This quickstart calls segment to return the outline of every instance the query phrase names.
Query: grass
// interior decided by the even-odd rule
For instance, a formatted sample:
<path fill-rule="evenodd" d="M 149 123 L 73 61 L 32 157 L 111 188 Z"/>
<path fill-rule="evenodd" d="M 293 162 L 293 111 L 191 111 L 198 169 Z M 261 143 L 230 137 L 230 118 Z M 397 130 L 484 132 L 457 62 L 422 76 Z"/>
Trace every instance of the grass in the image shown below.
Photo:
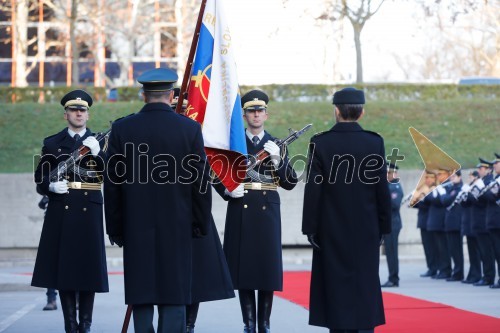
<path fill-rule="evenodd" d="M 500 127 L 500 104 L 498 99 L 484 100 L 457 99 L 430 102 L 410 101 L 405 102 L 379 101 L 371 102 L 365 106 L 366 113 L 360 124 L 364 129 L 377 132 L 385 138 L 387 155 L 394 148 L 398 148 L 400 153 L 406 156 L 400 167 L 404 169 L 420 169 L 424 166 L 408 131 L 409 126 L 414 127 L 461 164 L 463 168 L 473 167 L 481 157 L 491 160 L 494 152 L 500 153 L 498 142 L 498 134 Z M 19 103 L 21 104 L 0 104 L 0 173 L 33 172 L 33 156 L 40 153 L 43 138 L 60 131 L 66 124 L 63 118 L 63 110 L 59 104 Z M 290 155 L 302 154 L 307 156 L 307 146 L 310 137 L 316 133 L 330 129 L 333 125 L 333 108 L 331 104 L 324 102 L 303 103 L 283 102 L 270 102 L 269 117 L 265 128 L 275 136 L 281 138 L 287 136 L 289 127 L 297 130 L 309 123 L 313 124 L 312 128 L 290 146 Z M 118 103 L 96 103 L 92 108 L 88 125 L 94 132 L 108 129 L 110 121 L 137 111 L 142 107 L 141 103 L 118 102 Z"/>

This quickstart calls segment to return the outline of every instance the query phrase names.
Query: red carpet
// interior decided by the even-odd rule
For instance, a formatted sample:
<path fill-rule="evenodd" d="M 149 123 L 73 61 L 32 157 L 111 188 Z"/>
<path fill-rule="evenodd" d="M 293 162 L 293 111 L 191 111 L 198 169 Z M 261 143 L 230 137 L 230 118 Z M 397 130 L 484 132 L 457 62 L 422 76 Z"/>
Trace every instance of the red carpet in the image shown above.
<path fill-rule="evenodd" d="M 386 325 L 381 326 L 376 329 L 376 333 L 488 333 L 500 333 L 500 319 L 455 308 L 444 304 L 431 302 L 415 298 L 387 292 L 383 292 L 384 305 L 386 320 Z M 308 309 L 309 307 L 309 294 L 310 278 L 311 272 L 284 272 L 284 291 L 276 294 L 278 296 L 287 299 Z"/>

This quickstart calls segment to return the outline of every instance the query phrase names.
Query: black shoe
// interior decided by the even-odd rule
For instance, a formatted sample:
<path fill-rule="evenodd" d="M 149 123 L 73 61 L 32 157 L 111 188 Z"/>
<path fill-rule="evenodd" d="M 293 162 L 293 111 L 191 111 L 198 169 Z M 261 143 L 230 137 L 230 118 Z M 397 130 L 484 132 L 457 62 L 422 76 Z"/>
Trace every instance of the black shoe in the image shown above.
<path fill-rule="evenodd" d="M 242 314 L 244 326 L 244 333 L 256 333 L 256 309 L 255 290 L 239 290 L 238 292 Z"/>
<path fill-rule="evenodd" d="M 273 291 L 258 291 L 258 307 L 257 311 L 258 327 L 258 333 L 270 333 L 270 318 L 272 309 L 273 299 Z"/>
<path fill-rule="evenodd" d="M 451 277 L 451 275 L 449 274 L 443 274 L 441 273 L 432 278 L 439 279 L 447 279 Z"/>
<path fill-rule="evenodd" d="M 431 277 L 437 274 L 437 273 L 430 270 L 428 270 L 428 271 L 422 274 L 420 274 L 420 277 Z"/>
<path fill-rule="evenodd" d="M 387 281 L 387 282 L 381 285 L 381 287 L 385 288 L 392 287 L 399 287 L 399 282 L 397 282 Z"/>
<path fill-rule="evenodd" d="M 494 289 L 500 289 L 500 279 L 498 282 L 489 286 L 489 288 Z"/>
<path fill-rule="evenodd" d="M 463 277 L 454 276 L 450 276 L 452 277 L 446 279 L 447 282 L 453 282 L 462 281 Z"/>
<path fill-rule="evenodd" d="M 473 283 L 473 286 L 488 286 L 493 285 L 493 282 L 486 280 L 482 279 L 478 281 L 479 282 Z"/>
<path fill-rule="evenodd" d="M 466 279 L 460 282 L 463 282 L 461 283 L 468 284 L 473 284 L 479 281 L 480 280 L 472 280 Z"/>
<path fill-rule="evenodd" d="M 57 310 L 57 304 L 56 300 L 51 300 L 53 301 L 48 301 L 44 308 L 43 309 L 44 311 Z"/>

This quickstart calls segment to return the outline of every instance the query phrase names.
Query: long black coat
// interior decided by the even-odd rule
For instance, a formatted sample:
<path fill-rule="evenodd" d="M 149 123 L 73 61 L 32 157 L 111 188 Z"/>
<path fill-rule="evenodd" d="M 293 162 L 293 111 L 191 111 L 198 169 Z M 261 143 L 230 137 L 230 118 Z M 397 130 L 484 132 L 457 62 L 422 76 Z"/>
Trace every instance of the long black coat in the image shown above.
<path fill-rule="evenodd" d="M 384 140 L 377 133 L 365 131 L 355 122 L 338 123 L 330 130 L 314 136 L 311 140 L 309 149 L 308 180 L 305 187 L 302 232 L 317 235 L 321 251 L 314 251 L 313 256 L 309 324 L 334 329 L 368 329 L 385 323 L 382 297 L 379 278 L 379 241 L 382 234 L 391 233 L 391 199 L 386 174 Z M 374 162 L 373 155 L 378 155 L 378 167 L 376 171 L 358 173 L 362 160 Z M 333 161 L 336 155 L 355 160 L 343 163 L 337 168 Z M 348 163 L 350 171 L 354 170 L 352 178 L 347 171 Z"/>
<path fill-rule="evenodd" d="M 223 245 L 233 283 L 234 289 L 266 290 L 271 291 L 281 291 L 283 287 L 282 250 L 281 235 L 280 196 L 276 190 L 247 190 L 243 197 L 234 199 L 224 194 L 224 187 L 218 183 L 214 187 L 223 198 L 228 201 Z M 285 155 L 276 171 L 269 160 L 265 160 L 256 170 L 261 174 L 274 174 L 278 185 L 287 191 L 294 188 L 297 182 L 296 174 L 289 163 L 288 157 Z M 270 134 L 266 132 L 264 136 L 257 146 L 253 146 L 252 142 L 246 137 L 248 153 L 253 155 L 260 151 L 268 140 L 275 140 Z M 247 178 L 245 182 L 251 181 Z"/>
<path fill-rule="evenodd" d="M 227 263 L 216 227 L 212 216 L 211 218 L 207 236 L 193 239 L 192 256 L 192 302 L 203 302 L 231 298 L 235 296 Z"/>
<path fill-rule="evenodd" d="M 41 159 L 35 172 L 35 180 L 37 184 L 37 191 L 50 197 L 46 212 L 32 279 L 33 286 L 63 290 L 70 290 L 104 292 L 109 291 L 104 240 L 102 207 L 103 199 L 101 191 L 93 190 L 70 189 L 69 193 L 57 194 L 49 191 L 49 171 L 56 169 L 59 163 L 67 159 L 69 154 L 82 145 L 82 141 L 92 134 L 88 128 L 83 137 L 76 142 L 68 133 L 67 128 L 44 140 Z M 83 158 L 79 165 L 88 169 L 90 164 L 95 164 L 95 170 L 103 170 L 104 162 L 104 153 L 102 149 L 98 156 L 94 158 L 90 155 Z M 83 179 L 70 172 L 67 176 L 69 181 L 98 182 L 97 178 Z"/>
<path fill-rule="evenodd" d="M 204 151 L 202 134 L 200 125 L 188 118 L 177 114 L 165 103 L 151 103 L 145 105 L 140 112 L 117 121 L 113 124 L 107 154 L 108 171 L 104 188 L 106 223 L 107 233 L 112 236 L 124 236 L 124 258 L 125 300 L 126 304 L 190 304 L 192 300 L 191 288 L 192 278 L 192 234 L 193 224 L 197 225 L 203 233 L 207 233 L 210 222 L 211 198 L 208 169 L 204 167 L 206 158 Z"/>
<path fill-rule="evenodd" d="M 500 191 L 497 184 L 496 187 L 486 192 L 483 196 L 486 202 L 486 226 L 488 230 L 500 229 L 500 207 L 497 203 L 498 200 L 500 200 Z M 490 182 L 494 182 L 499 179 L 500 175 L 497 175 L 495 179 L 490 179 Z"/>

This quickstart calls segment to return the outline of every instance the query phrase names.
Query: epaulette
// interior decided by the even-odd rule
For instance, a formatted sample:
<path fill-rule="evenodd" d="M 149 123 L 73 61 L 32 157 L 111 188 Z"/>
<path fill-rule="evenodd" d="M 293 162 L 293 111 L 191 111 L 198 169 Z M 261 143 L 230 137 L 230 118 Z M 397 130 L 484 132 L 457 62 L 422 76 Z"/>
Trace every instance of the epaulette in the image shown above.
<path fill-rule="evenodd" d="M 118 121 L 122 120 L 133 115 L 135 115 L 135 113 L 132 113 L 130 114 L 126 116 L 124 116 L 116 119 L 111 123 L 114 123 Z"/>
<path fill-rule="evenodd" d="M 328 131 L 319 132 L 313 135 L 311 138 L 312 139 L 314 138 L 330 132 L 330 130 L 326 130 Z"/>
<path fill-rule="evenodd" d="M 371 131 L 365 130 L 363 131 L 367 133 L 373 134 L 379 137 L 382 137 L 379 133 Z"/>

